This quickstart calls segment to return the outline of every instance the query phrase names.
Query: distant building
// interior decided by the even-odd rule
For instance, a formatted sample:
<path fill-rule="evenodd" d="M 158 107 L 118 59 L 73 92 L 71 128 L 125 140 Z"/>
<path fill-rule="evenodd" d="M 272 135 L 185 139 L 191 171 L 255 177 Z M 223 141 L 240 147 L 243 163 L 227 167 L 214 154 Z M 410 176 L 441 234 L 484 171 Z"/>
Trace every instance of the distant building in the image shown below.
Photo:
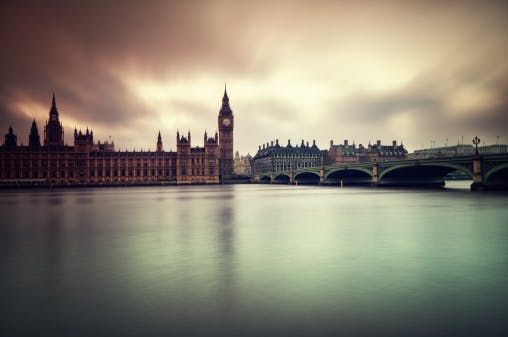
<path fill-rule="evenodd" d="M 374 145 L 369 144 L 366 148 L 361 143 L 357 148 L 354 143 L 351 145 L 348 140 L 344 140 L 344 144 L 334 145 L 333 140 L 330 140 L 330 147 L 325 155 L 325 163 L 328 165 L 352 163 L 382 161 L 407 159 L 407 151 L 402 144 L 398 145 L 396 141 L 394 140 L 391 145 L 382 145 L 380 139 Z"/>
<path fill-rule="evenodd" d="M 245 156 L 240 156 L 239 152 L 237 151 L 236 150 L 234 161 L 234 171 L 235 175 L 240 176 L 251 176 L 251 163 L 252 157 L 249 153 Z"/>
<path fill-rule="evenodd" d="M 453 146 L 438 147 L 416 150 L 413 153 L 409 154 L 409 158 L 414 159 L 440 158 L 441 157 L 450 157 L 474 155 L 477 152 L 474 146 L 470 144 L 458 144 Z M 494 144 L 490 145 L 479 146 L 478 149 L 479 154 L 508 153 L 508 144 Z"/>
<path fill-rule="evenodd" d="M 301 146 L 292 146 L 289 139 L 286 147 L 280 146 L 278 140 L 275 140 L 275 145 L 273 141 L 262 146 L 259 146 L 259 150 L 253 158 L 251 164 L 252 176 L 258 176 L 267 173 L 281 171 L 286 171 L 309 167 L 320 167 L 323 163 L 323 154 L 316 145 L 314 140 L 312 146 L 302 140 Z"/>
<path fill-rule="evenodd" d="M 0 184 L 30 184 L 34 183 L 65 184 L 170 183 L 184 184 L 197 183 L 218 183 L 223 180 L 233 177 L 233 116 L 226 90 L 225 89 L 218 120 L 219 131 L 213 138 L 204 133 L 203 147 L 191 147 L 191 135 L 189 131 L 186 137 L 177 132 L 177 152 L 164 151 L 160 131 L 157 138 L 156 151 L 115 151 L 114 142 L 94 142 L 93 130 L 83 131 L 74 129 L 74 146 L 64 145 L 64 130 L 58 112 L 54 94 L 49 114 L 49 118 L 44 129 L 44 142 L 42 147 L 35 119 L 31 127 L 28 146 L 17 146 L 17 138 L 11 126 L 5 137 L 4 145 L 0 147 Z"/>
<path fill-rule="evenodd" d="M 472 155 L 475 153 L 475 149 L 473 145 L 467 144 L 459 144 L 455 145 L 442 147 L 436 147 L 425 149 L 416 150 L 408 156 L 410 157 L 408 158 L 415 159 L 437 158 L 442 157 L 451 157 L 468 155 Z"/>
<path fill-rule="evenodd" d="M 493 144 L 491 145 L 487 145 L 479 146 L 478 149 L 480 154 L 484 154 L 501 153 L 508 153 L 508 144 Z"/>

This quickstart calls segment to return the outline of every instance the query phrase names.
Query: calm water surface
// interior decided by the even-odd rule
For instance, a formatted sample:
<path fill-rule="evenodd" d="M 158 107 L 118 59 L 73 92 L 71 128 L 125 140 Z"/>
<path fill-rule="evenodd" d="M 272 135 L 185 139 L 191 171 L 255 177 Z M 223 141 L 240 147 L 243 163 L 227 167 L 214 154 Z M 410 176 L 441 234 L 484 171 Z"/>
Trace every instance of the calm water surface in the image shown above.
<path fill-rule="evenodd" d="M 176 336 L 182 335 L 331 336 L 508 336 L 508 194 L 468 192 L 466 185 L 456 181 L 451 188 L 440 190 L 416 190 L 255 185 L 28 190 L 0 191 L 0 336 L 32 335 L 99 336 Z"/>

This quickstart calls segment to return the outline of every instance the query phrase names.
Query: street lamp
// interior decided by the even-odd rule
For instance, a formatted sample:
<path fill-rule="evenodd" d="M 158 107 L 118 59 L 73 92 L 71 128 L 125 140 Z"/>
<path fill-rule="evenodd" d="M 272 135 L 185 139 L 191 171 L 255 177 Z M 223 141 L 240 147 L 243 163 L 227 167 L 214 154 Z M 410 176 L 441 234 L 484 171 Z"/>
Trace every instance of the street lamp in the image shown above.
<path fill-rule="evenodd" d="M 472 141 L 476 148 L 476 155 L 480 154 L 478 152 L 478 145 L 480 142 L 480 137 L 479 139 L 476 135 L 475 137 Z"/>

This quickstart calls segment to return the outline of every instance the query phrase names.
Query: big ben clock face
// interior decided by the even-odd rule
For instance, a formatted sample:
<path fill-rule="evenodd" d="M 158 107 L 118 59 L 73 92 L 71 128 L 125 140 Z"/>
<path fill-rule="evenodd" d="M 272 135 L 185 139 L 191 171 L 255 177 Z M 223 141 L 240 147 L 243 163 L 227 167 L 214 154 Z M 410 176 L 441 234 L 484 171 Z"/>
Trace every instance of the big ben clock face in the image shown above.
<path fill-rule="evenodd" d="M 224 118 L 222 122 L 222 123 L 224 126 L 228 126 L 232 123 L 231 122 L 229 118 Z"/>

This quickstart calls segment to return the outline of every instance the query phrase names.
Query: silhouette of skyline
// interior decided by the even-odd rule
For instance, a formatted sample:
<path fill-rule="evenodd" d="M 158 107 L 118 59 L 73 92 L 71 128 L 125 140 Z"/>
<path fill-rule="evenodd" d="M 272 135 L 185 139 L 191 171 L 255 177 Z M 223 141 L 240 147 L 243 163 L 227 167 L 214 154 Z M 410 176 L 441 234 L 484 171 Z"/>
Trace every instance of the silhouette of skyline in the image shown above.
<path fill-rule="evenodd" d="M 0 129 L 5 134 L 12 123 L 19 143 L 28 144 L 28 133 L 33 117 L 42 126 L 48 113 L 48 98 L 54 90 L 59 101 L 66 142 L 72 144 L 72 129 L 92 127 L 98 139 L 113 138 L 119 149 L 152 148 L 159 129 L 166 148 L 176 149 L 173 136 L 177 129 L 214 133 L 209 124 L 220 109 L 215 97 L 225 81 L 234 100 L 231 105 L 237 116 L 235 128 L 235 151 L 254 154 L 261 143 L 276 139 L 315 139 L 319 147 L 326 147 L 331 138 L 338 143 L 345 139 L 358 143 L 402 141 L 408 150 L 470 141 L 476 134 L 487 143 L 508 142 L 508 63 L 505 56 L 508 51 L 508 4 L 500 2 L 486 3 L 471 1 L 461 3 L 393 2 L 383 5 L 368 2 L 291 1 L 240 3 L 232 1 L 196 2 L 124 2 L 117 4 L 96 2 L 68 3 L 63 1 L 25 2 L 4 1 L 0 6 L 0 38 L 3 44 L 0 56 Z"/>

